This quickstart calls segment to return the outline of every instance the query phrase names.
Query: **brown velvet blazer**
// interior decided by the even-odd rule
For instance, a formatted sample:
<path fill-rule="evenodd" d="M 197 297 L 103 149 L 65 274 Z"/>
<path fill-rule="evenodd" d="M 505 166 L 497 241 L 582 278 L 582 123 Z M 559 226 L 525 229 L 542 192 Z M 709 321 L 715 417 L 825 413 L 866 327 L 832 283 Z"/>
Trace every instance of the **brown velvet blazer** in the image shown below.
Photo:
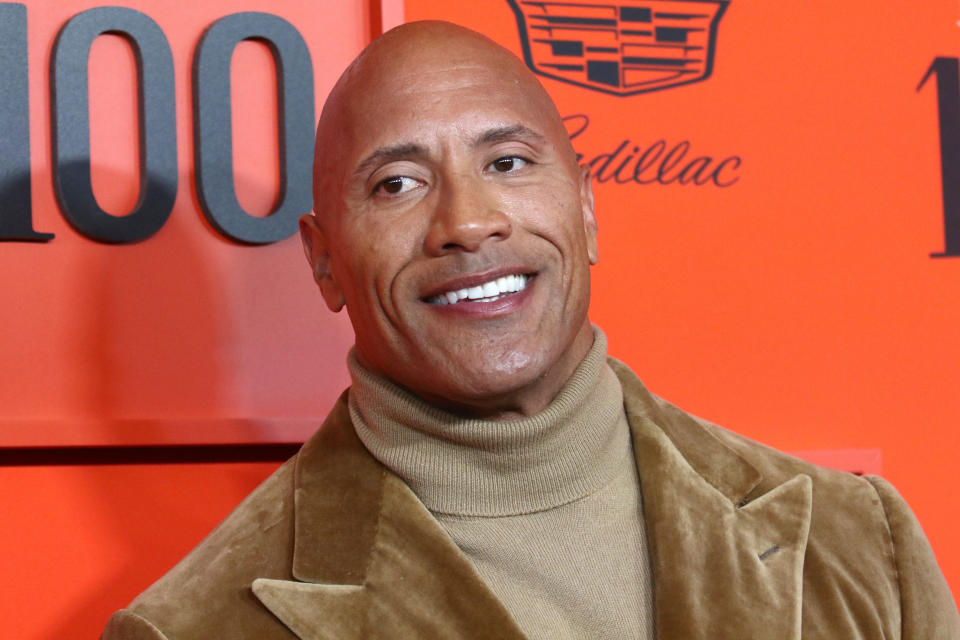
<path fill-rule="evenodd" d="M 813 466 L 690 416 L 648 392 L 626 366 L 610 360 L 622 383 L 640 478 L 655 586 L 658 639 L 774 639 L 960 639 L 960 619 L 953 599 L 918 522 L 893 488 L 879 477 L 865 478 Z M 525 637 L 470 563 L 407 486 L 367 452 L 352 428 L 343 394 L 320 429 L 293 458 L 256 489 L 222 524 L 163 578 L 109 620 L 102 640 L 272 640 L 461 638 L 518 639 Z"/>

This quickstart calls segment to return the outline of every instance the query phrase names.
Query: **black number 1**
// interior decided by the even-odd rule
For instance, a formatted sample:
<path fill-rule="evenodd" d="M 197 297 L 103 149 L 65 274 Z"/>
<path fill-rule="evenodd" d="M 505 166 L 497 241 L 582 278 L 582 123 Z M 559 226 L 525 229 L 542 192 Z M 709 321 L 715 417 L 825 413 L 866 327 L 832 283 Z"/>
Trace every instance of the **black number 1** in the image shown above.
<path fill-rule="evenodd" d="M 939 121 L 942 189 L 945 245 L 943 253 L 933 253 L 930 257 L 960 257 L 960 65 L 957 58 L 936 57 L 917 87 L 918 92 L 932 75 L 936 75 Z"/>

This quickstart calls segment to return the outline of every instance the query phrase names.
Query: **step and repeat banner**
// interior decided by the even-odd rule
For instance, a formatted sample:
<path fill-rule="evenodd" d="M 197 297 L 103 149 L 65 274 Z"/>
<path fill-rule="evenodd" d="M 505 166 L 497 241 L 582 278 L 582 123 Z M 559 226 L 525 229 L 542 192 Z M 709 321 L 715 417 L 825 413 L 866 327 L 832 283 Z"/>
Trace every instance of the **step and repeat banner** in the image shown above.
<path fill-rule="evenodd" d="M 960 518 L 955 455 L 960 445 L 960 8 L 954 0 L 867 2 L 696 0 L 393 2 L 199 0 L 188 4 L 140 0 L 110 6 L 77 0 L 0 3 L 0 301 L 0 447 L 294 442 L 309 436 L 348 382 L 343 358 L 353 339 L 346 314 L 329 314 L 317 293 L 295 234 L 297 216 L 309 210 L 313 126 L 322 101 L 339 74 L 382 22 L 445 18 L 483 32 L 520 56 L 554 96 L 581 160 L 593 169 L 600 232 L 591 318 L 608 333 L 612 353 L 632 366 L 652 390 L 695 413 L 767 443 L 846 470 L 882 472 L 899 487 L 921 518 L 955 591 L 960 588 L 960 552 L 952 543 Z"/>
<path fill-rule="evenodd" d="M 380 2 L 205 0 L 188 4 L 141 0 L 114 7 L 91 1 L 36 0 L 24 3 L 0 3 L 0 76 L 4 90 L 0 105 L 0 335 L 0 447 L 206 443 L 293 442 L 308 436 L 347 383 L 344 355 L 354 339 L 345 315 L 329 314 L 318 295 L 296 236 L 298 216 L 311 210 L 312 139 L 319 106 L 344 67 L 370 39 Z"/>

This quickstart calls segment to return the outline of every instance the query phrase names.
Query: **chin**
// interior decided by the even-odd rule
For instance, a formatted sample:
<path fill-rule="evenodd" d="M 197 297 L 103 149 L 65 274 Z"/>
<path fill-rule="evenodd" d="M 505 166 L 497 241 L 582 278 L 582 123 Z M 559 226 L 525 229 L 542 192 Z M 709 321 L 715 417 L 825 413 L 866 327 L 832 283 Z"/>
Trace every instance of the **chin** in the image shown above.
<path fill-rule="evenodd" d="M 518 352 L 511 352 L 504 357 L 491 362 L 479 362 L 457 374 L 451 371 L 451 380 L 456 380 L 458 384 L 453 385 L 451 391 L 468 399 L 480 401 L 487 399 L 503 399 L 520 394 L 526 390 L 536 386 L 537 382 L 545 378 L 548 372 L 542 358 Z"/>

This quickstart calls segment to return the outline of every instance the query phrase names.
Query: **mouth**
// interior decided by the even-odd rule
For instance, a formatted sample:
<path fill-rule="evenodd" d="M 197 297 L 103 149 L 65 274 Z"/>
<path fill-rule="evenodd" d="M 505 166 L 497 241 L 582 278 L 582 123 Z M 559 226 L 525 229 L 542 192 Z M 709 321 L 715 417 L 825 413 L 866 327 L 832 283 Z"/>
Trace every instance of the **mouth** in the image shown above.
<path fill-rule="evenodd" d="M 423 298 L 426 303 L 436 305 L 455 305 L 462 302 L 493 302 L 522 291 L 526 288 L 533 275 L 518 273 L 498 277 L 476 285 L 442 292 Z"/>

